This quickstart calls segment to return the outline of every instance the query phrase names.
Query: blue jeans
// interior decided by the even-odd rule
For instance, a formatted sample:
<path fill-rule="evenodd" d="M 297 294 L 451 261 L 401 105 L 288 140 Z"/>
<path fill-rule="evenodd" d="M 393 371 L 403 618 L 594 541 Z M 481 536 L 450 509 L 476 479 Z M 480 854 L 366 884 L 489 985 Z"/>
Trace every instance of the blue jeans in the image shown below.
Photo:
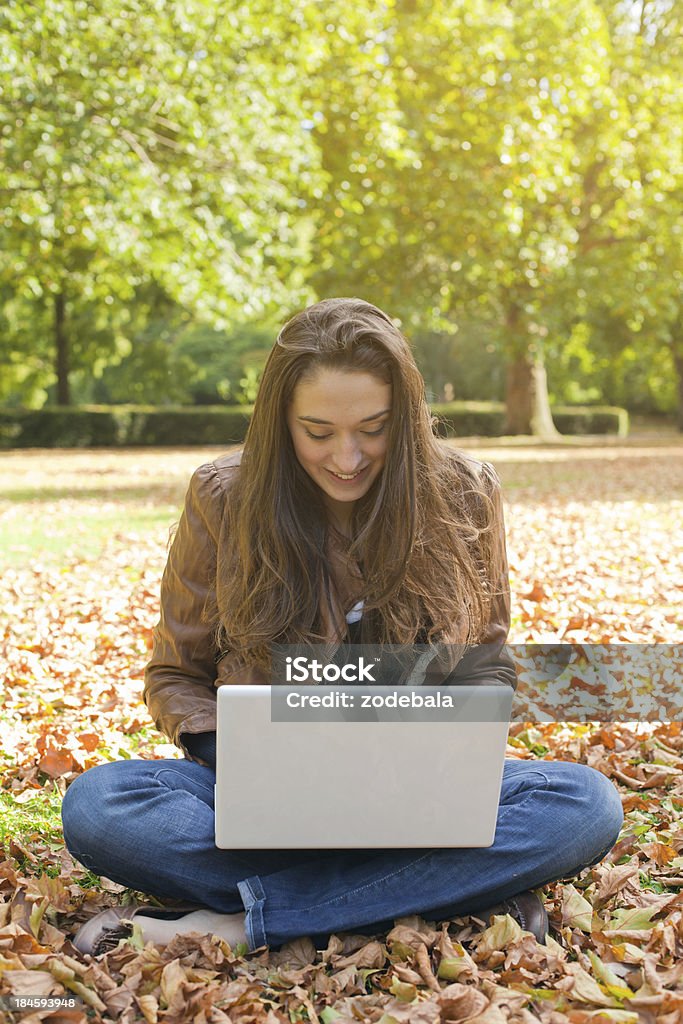
<path fill-rule="evenodd" d="M 186 760 L 127 760 L 95 766 L 77 778 L 65 793 L 62 814 L 66 845 L 73 856 L 90 870 L 141 892 L 195 903 L 222 913 L 246 912 L 246 931 L 251 949 L 264 945 L 275 947 L 297 936 L 310 935 L 318 945 L 325 945 L 328 934 L 339 931 L 378 932 L 390 929 L 395 918 L 417 913 L 433 921 L 482 909 L 521 892 L 574 874 L 602 859 L 615 843 L 624 818 L 617 790 L 603 774 L 585 765 L 558 761 L 506 760 L 494 843 L 490 848 L 317 850 L 223 850 L 214 846 L 214 769 Z"/>

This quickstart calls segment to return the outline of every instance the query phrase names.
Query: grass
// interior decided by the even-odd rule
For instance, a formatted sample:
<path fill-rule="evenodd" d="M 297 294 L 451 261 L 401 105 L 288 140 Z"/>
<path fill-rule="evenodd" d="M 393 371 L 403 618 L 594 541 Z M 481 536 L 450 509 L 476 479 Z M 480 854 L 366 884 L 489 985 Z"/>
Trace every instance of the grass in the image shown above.
<path fill-rule="evenodd" d="M 136 534 L 166 534 L 170 525 L 179 515 L 178 505 L 166 504 L 152 508 L 138 507 L 132 502 L 124 502 L 110 511 L 103 511 L 100 503 L 79 501 L 76 515 L 73 507 L 46 506 L 28 496 L 13 503 L 13 512 L 0 518 L 0 549 L 2 553 L 2 564 L 8 567 L 25 565 L 28 560 L 39 558 L 44 563 L 57 565 L 70 558 L 95 559 L 110 541 Z"/>
<path fill-rule="evenodd" d="M 20 568 L 35 560 L 51 567 L 70 559 L 95 560 L 108 545 L 122 543 L 129 537 L 151 537 L 166 546 L 169 528 L 179 518 L 184 493 L 193 469 L 220 453 L 216 449 L 123 450 L 59 450 L 51 451 L 33 450 L 0 452 L 0 564 Z"/>
<path fill-rule="evenodd" d="M 178 519 L 185 490 L 194 467 L 223 453 L 219 448 L 186 449 L 13 451 L 0 453 L 0 563 L 17 568 L 36 558 L 48 565 L 56 565 L 68 558 L 96 559 L 107 544 L 135 535 L 156 536 L 165 546 L 169 527 Z M 604 447 L 597 447 L 594 440 L 564 438 L 561 448 L 501 446 L 500 439 L 462 439 L 463 446 L 472 450 L 472 455 L 493 461 L 500 472 L 508 500 L 530 489 L 550 494 L 571 491 L 574 485 L 579 493 L 594 460 L 633 459 L 642 454 L 630 447 L 617 447 L 614 441 Z M 680 454 L 683 450 L 681 435 L 671 441 Z"/>
<path fill-rule="evenodd" d="M 39 790 L 28 800 L 18 803 L 8 791 L 0 789 L 0 844 L 6 844 L 11 838 L 26 846 L 32 839 L 40 838 L 41 842 L 63 844 L 61 813 L 62 794 L 55 788 L 45 787 Z"/>

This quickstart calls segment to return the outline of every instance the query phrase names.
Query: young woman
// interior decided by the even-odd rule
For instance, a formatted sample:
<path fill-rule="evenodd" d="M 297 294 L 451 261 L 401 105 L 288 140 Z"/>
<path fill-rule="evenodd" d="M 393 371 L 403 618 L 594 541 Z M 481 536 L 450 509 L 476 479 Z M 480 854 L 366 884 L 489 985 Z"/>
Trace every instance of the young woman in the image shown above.
<path fill-rule="evenodd" d="M 624 817 L 616 789 L 601 773 L 570 762 L 506 760 L 494 845 L 484 849 L 233 851 L 215 848 L 213 813 L 216 687 L 229 682 L 267 683 L 271 644 L 350 642 L 459 644 L 467 647 L 448 681 L 515 681 L 514 667 L 503 649 L 509 626 L 509 591 L 500 487 L 493 469 L 436 440 L 421 379 L 407 342 L 386 314 L 361 299 L 329 299 L 300 312 L 284 326 L 268 359 L 243 450 L 200 467 L 192 478 L 162 581 L 161 613 L 145 683 L 144 697 L 156 725 L 180 747 L 186 759 L 122 761 L 95 766 L 71 783 L 63 804 L 64 836 L 70 852 L 85 866 L 133 889 L 192 904 L 175 912 L 118 906 L 91 917 L 74 938 L 79 950 L 97 955 L 115 946 L 137 922 L 145 939 L 164 944 L 179 932 L 211 932 L 252 949 L 308 934 L 323 942 L 332 931 L 386 931 L 394 918 L 415 913 L 437 920 L 464 913 L 510 912 L 543 942 L 548 922 L 536 888 L 598 862 L 615 843 Z"/>

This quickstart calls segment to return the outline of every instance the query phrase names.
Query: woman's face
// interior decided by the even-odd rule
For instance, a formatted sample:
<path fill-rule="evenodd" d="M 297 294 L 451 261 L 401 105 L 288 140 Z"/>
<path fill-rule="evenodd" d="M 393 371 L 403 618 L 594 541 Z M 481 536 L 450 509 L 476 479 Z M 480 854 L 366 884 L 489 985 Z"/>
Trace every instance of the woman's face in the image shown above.
<path fill-rule="evenodd" d="M 326 504 L 336 522 L 343 525 L 349 521 L 354 502 L 364 495 L 381 472 L 385 462 L 392 392 L 391 385 L 366 371 L 322 369 L 312 379 L 300 381 L 296 386 L 287 412 L 287 422 L 298 461 L 309 476 L 323 491 Z"/>

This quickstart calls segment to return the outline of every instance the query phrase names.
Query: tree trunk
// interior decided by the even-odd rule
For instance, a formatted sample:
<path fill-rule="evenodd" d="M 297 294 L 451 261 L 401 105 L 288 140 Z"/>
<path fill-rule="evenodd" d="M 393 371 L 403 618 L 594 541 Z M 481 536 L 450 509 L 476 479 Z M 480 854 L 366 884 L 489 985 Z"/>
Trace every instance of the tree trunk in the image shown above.
<path fill-rule="evenodd" d="M 680 312 L 672 325 L 669 334 L 669 344 L 671 351 L 675 370 L 677 377 L 677 426 L 680 431 L 683 431 L 683 316 Z"/>
<path fill-rule="evenodd" d="M 531 354 L 526 320 L 519 303 L 511 302 L 507 307 L 505 319 L 505 330 L 511 346 L 512 357 L 507 366 L 506 393 L 506 432 L 513 435 L 529 434 L 552 441 L 559 436 L 551 416 L 547 386 L 547 378 L 541 349 L 537 348 L 535 356 Z"/>
<path fill-rule="evenodd" d="M 677 381 L 678 402 L 677 413 L 677 426 L 679 431 L 683 431 L 683 350 L 679 351 L 673 350 L 673 360 L 678 380 Z"/>
<path fill-rule="evenodd" d="M 506 420 L 505 433 L 514 435 L 521 434 L 529 434 L 533 431 L 531 423 L 533 410 L 532 399 L 532 368 L 525 354 L 516 354 L 508 364 L 506 380 Z"/>
<path fill-rule="evenodd" d="M 515 435 L 522 434 L 530 434 L 545 440 L 553 440 L 560 436 L 553 422 L 550 408 L 545 367 L 541 356 L 532 359 L 528 353 L 522 353 L 514 356 L 508 365 L 506 388 L 506 433 Z"/>
<path fill-rule="evenodd" d="M 66 327 L 66 306 L 64 293 L 60 292 L 55 295 L 54 304 L 54 321 L 56 361 L 55 365 L 57 380 L 57 404 L 62 405 L 70 405 L 68 342 Z"/>
<path fill-rule="evenodd" d="M 541 357 L 537 356 L 532 366 L 533 394 L 533 410 L 531 419 L 532 433 L 536 436 L 548 440 L 553 440 L 560 436 L 554 424 L 550 408 L 547 384 L 547 377 L 545 365 Z"/>

